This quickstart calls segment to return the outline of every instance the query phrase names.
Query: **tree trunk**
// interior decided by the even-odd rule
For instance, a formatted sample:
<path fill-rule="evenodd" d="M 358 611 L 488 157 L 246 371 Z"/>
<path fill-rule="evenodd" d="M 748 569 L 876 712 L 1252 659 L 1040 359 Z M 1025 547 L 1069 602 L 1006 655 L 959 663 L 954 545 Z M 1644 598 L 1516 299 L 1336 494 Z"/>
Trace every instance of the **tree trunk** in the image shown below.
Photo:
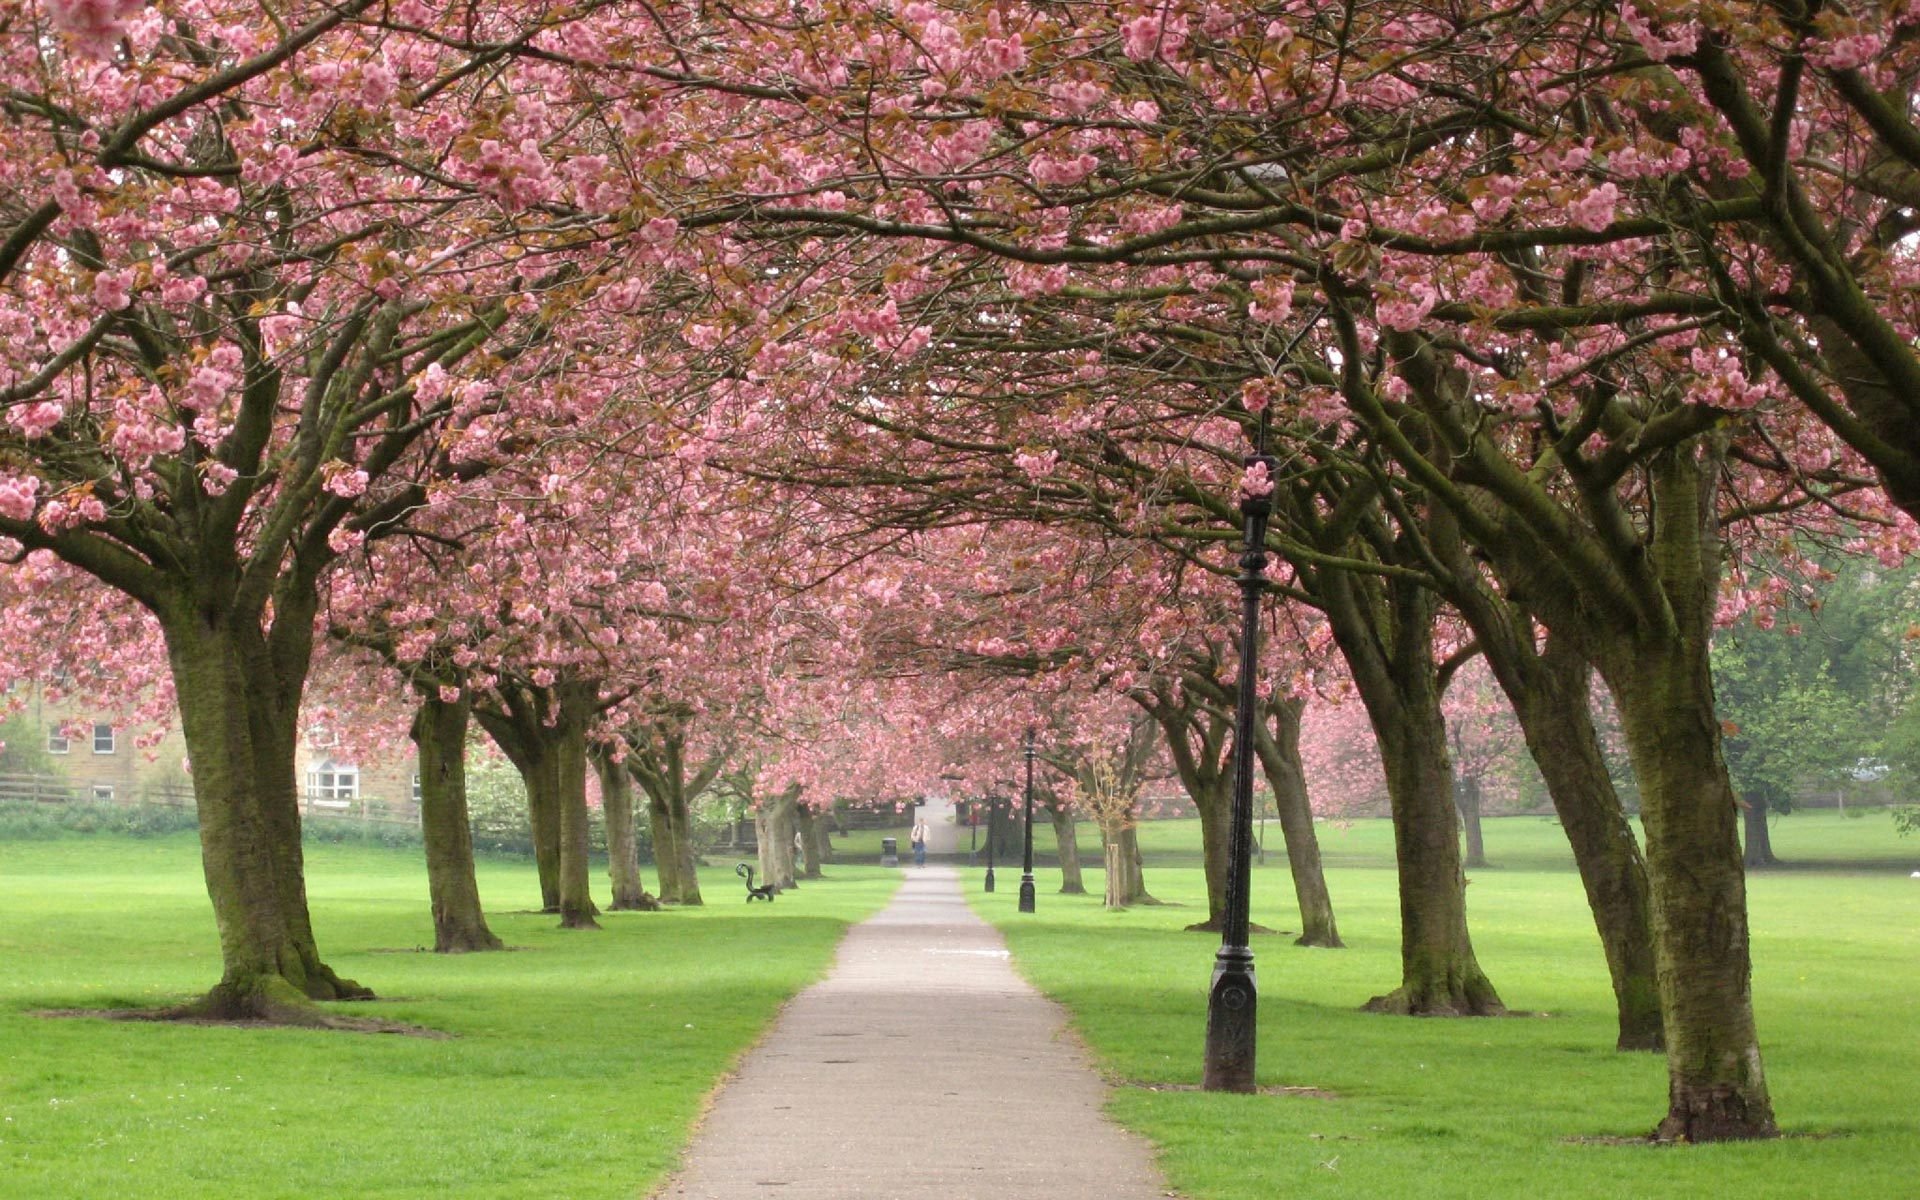
<path fill-rule="evenodd" d="M 762 802 L 756 822 L 764 884 L 781 891 L 795 888 L 795 816 L 799 788 L 795 785 Z"/>
<path fill-rule="evenodd" d="M 822 866 L 824 859 L 826 838 L 822 822 L 807 804 L 798 804 L 795 811 L 795 818 L 799 832 L 803 863 L 802 878 L 817 879 L 822 877 Z"/>
<path fill-rule="evenodd" d="M 1368 1010 L 1413 1015 L 1494 1015 L 1505 1011 L 1495 990 L 1478 965 L 1467 926 L 1465 892 L 1444 727 L 1436 700 L 1428 712 L 1373 720 L 1389 787 L 1399 880 L 1403 970 L 1401 987 L 1368 1003 Z"/>
<path fill-rule="evenodd" d="M 431 691 L 423 693 L 410 732 L 417 749 L 421 799 L 421 821 L 437 953 L 458 953 L 504 949 L 486 923 L 477 887 L 466 789 L 465 756 L 470 711 L 466 699 L 448 703 Z"/>
<path fill-rule="evenodd" d="M 1764 796 L 1750 793 L 1743 802 L 1745 832 L 1743 862 L 1747 868 L 1760 868 L 1778 865 L 1779 861 L 1771 849 L 1769 824 L 1770 808 Z"/>
<path fill-rule="evenodd" d="M 1051 804 L 1046 807 L 1055 833 L 1058 860 L 1062 876 L 1061 894 L 1084 895 L 1085 890 L 1078 848 L 1076 823 L 1071 809 L 1063 805 Z"/>
<path fill-rule="evenodd" d="M 1492 1015 L 1505 1011 L 1495 989 L 1476 961 L 1467 924 L 1465 890 L 1438 674 L 1431 647 L 1437 598 L 1418 583 L 1403 579 L 1362 581 L 1340 570 L 1319 572 L 1315 587 L 1368 715 L 1382 756 L 1391 804 L 1400 895 L 1402 980 L 1397 990 L 1369 1001 L 1368 1010 L 1403 1014 L 1465 1016 Z"/>
<path fill-rule="evenodd" d="M 677 873 L 680 891 L 679 903 L 686 906 L 701 906 L 703 902 L 698 876 L 699 865 L 690 800 L 683 791 L 676 791 L 669 799 L 669 814 L 673 828 L 673 845 L 678 862 Z"/>
<path fill-rule="evenodd" d="M 1706 624 L 1702 621 L 1690 634 L 1650 644 L 1622 644 L 1602 658 L 1602 668 L 1614 692 L 1641 792 L 1652 903 L 1652 922 L 1669 1070 L 1669 1111 L 1655 1131 L 1662 1140 L 1711 1141 L 1777 1135 L 1752 1012 L 1749 934 L 1736 801 L 1724 766 L 1708 661 Z"/>
<path fill-rule="evenodd" d="M 528 707 L 531 697 L 501 689 L 502 708 L 476 707 L 473 714 L 519 774 L 527 797 L 530 830 L 543 912 L 559 912 L 559 872 L 558 781 L 551 737 L 539 714 Z"/>
<path fill-rule="evenodd" d="M 1157 906 L 1162 903 L 1148 892 L 1144 882 L 1144 867 L 1143 856 L 1138 843 L 1137 826 L 1130 824 L 1119 833 L 1119 840 L 1127 868 L 1127 889 L 1123 897 L 1123 905 Z"/>
<path fill-rule="evenodd" d="M 1232 784 L 1231 713 L 1208 711 L 1190 697 L 1181 701 L 1160 694 L 1142 703 L 1159 724 L 1184 789 L 1195 806 L 1200 820 L 1204 873 L 1208 896 L 1208 920 L 1188 926 L 1189 931 L 1220 932 L 1224 918 L 1230 859 Z"/>
<path fill-rule="evenodd" d="M 600 784 L 609 855 L 609 875 L 612 894 L 609 911 L 652 911 L 660 908 L 660 902 L 646 893 L 640 874 L 632 778 L 623 762 L 615 762 L 610 751 L 597 747 L 590 755 Z"/>
<path fill-rule="evenodd" d="M 648 802 L 647 808 L 660 901 L 664 904 L 685 904 L 683 897 L 682 866 L 678 843 L 678 832 L 672 817 L 668 797 L 663 793 L 648 786 L 646 790 Z"/>
<path fill-rule="evenodd" d="M 1453 791 L 1467 850 L 1464 865 L 1467 869 L 1489 868 L 1485 853 L 1481 815 L 1482 788 L 1478 776 L 1462 776 Z"/>
<path fill-rule="evenodd" d="M 555 783 L 559 822 L 559 907 L 562 929 L 599 929 L 594 917 L 596 910 L 590 892 L 590 827 L 585 792 L 586 769 L 585 706 L 592 702 L 592 687 L 585 684 L 564 684 L 560 718 L 554 739 Z"/>
<path fill-rule="evenodd" d="M 1571 846 L 1608 965 L 1617 1006 L 1618 1050 L 1660 1050 L 1664 1042 L 1652 932 L 1650 891 L 1644 861 L 1630 823 L 1609 776 L 1598 736 L 1592 724 L 1589 691 L 1590 667 L 1565 638 L 1553 634 L 1542 653 L 1531 658 L 1523 683 L 1508 687 L 1503 664 L 1490 652 L 1489 661 L 1513 704 L 1526 741 Z"/>
<path fill-rule="evenodd" d="M 311 999 L 370 998 L 371 992 L 337 975 L 319 959 L 306 909 L 294 753 L 301 678 L 279 683 L 261 634 L 242 628 L 236 633 L 207 615 L 212 606 L 184 596 L 177 610 L 160 613 L 193 775 L 205 875 L 220 937 L 224 975 L 208 994 L 183 1012 L 216 1018 L 321 1023 L 325 1018 L 305 1002 Z"/>
<path fill-rule="evenodd" d="M 1264 775 L 1275 798 L 1302 924 L 1296 945 L 1342 948 L 1324 875 L 1299 745 L 1303 700 L 1278 698 L 1265 705 L 1267 719 L 1258 726 L 1256 745 Z"/>

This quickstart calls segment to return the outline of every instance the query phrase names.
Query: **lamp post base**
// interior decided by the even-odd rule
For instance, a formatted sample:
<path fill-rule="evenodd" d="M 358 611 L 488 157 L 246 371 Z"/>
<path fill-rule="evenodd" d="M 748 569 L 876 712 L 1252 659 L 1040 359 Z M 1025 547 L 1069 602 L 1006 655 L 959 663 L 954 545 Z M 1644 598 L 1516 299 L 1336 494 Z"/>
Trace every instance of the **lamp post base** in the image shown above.
<path fill-rule="evenodd" d="M 1036 892 L 1034 876 L 1030 873 L 1024 873 L 1021 878 L 1019 888 L 1018 911 L 1022 913 L 1034 913 L 1036 909 Z"/>
<path fill-rule="evenodd" d="M 995 876 L 994 869 L 990 864 L 985 873 L 983 892 L 992 893 L 995 891 Z"/>
<path fill-rule="evenodd" d="M 1256 1091 L 1255 1081 L 1257 994 L 1251 951 L 1244 947 L 1223 947 L 1218 953 L 1210 987 L 1202 1084 L 1203 1090 L 1248 1093 Z"/>

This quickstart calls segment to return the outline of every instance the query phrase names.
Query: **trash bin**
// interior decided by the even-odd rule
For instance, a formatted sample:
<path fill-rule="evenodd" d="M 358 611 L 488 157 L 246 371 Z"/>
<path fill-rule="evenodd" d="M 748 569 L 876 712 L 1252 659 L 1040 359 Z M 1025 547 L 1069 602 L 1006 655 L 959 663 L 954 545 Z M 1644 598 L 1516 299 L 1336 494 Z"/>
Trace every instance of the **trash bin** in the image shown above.
<path fill-rule="evenodd" d="M 897 838 L 885 836 L 882 840 L 882 849 L 881 866 L 886 867 L 895 867 L 899 866 L 897 847 Z"/>

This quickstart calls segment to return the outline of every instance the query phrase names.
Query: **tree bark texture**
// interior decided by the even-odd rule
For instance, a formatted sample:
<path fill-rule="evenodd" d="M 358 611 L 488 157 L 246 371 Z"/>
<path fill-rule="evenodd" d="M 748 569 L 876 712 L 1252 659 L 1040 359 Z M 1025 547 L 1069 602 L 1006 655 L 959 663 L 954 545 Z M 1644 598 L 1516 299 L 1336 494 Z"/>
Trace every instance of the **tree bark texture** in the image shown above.
<path fill-rule="evenodd" d="M 193 773 L 204 869 L 220 938 L 224 974 L 206 997 L 188 1008 L 197 1016 L 318 1023 L 322 1019 L 306 1001 L 368 998 L 372 992 L 338 976 L 319 957 L 307 911 L 295 767 L 298 713 L 307 657 L 301 648 L 270 647 L 257 622 L 231 621 L 216 597 L 188 595 L 159 612 Z M 279 620 L 300 621 L 300 612 L 277 613 Z"/>
<path fill-rule="evenodd" d="M 500 939 L 491 933 L 484 916 L 476 880 L 466 786 L 465 760 L 470 711 L 465 699 L 448 703 L 433 692 L 422 693 L 410 733 L 417 750 L 421 798 L 421 822 L 437 953 L 461 953 L 504 949 Z"/>
<path fill-rule="evenodd" d="M 1185 791 L 1198 811 L 1202 840 L 1204 874 L 1208 895 L 1208 920 L 1188 926 L 1189 930 L 1218 932 L 1224 919 L 1229 863 L 1232 780 L 1231 715 L 1209 710 L 1189 699 L 1179 700 L 1160 694 L 1144 704 L 1158 721 Z"/>
<path fill-rule="evenodd" d="M 1295 943 L 1299 945 L 1332 948 L 1342 947 L 1325 878 L 1299 746 L 1303 699 L 1276 697 L 1266 703 L 1262 721 L 1256 725 L 1256 747 L 1263 772 L 1275 799 L 1301 919 L 1301 932 Z"/>
<path fill-rule="evenodd" d="M 1082 895 L 1086 893 L 1078 848 L 1076 823 L 1071 809 L 1056 802 L 1047 804 L 1046 809 L 1053 826 L 1062 881 L 1061 894 Z"/>
<path fill-rule="evenodd" d="M 1563 637 L 1550 636 L 1545 649 L 1528 667 L 1524 684 L 1507 688 L 1525 738 L 1571 846 L 1607 962 L 1617 1006 L 1618 1050 L 1661 1050 L 1664 1038 L 1652 933 L 1650 886 L 1640 848 L 1607 769 L 1589 704 L 1590 667 Z"/>
<path fill-rule="evenodd" d="M 611 751 L 598 746 L 590 754 L 600 785 L 609 856 L 609 876 L 611 891 L 610 911 L 651 911 L 660 908 L 660 902 L 646 892 L 641 878 L 632 777 L 623 763 L 614 761 Z"/>
<path fill-rule="evenodd" d="M 808 804 L 797 804 L 795 811 L 795 820 L 798 831 L 802 860 L 801 878 L 809 879 L 822 878 L 826 846 L 824 824 Z"/>
<path fill-rule="evenodd" d="M 554 755 L 552 741 L 541 714 L 531 708 L 531 698 L 523 694 L 502 693 L 502 709 L 476 708 L 473 714 L 519 774 L 527 796 L 529 819 L 542 912 L 556 913 L 560 911 L 558 765 Z"/>
<path fill-rule="evenodd" d="M 1372 1011 L 1425 1015 L 1491 1016 L 1506 1011 L 1492 984 L 1478 964 L 1469 934 L 1451 770 L 1432 643 L 1437 599 L 1424 585 L 1405 579 L 1360 579 L 1346 571 L 1319 571 L 1313 585 L 1367 712 L 1381 752 L 1391 805 L 1400 893 L 1402 978 L 1399 988 L 1368 1003 Z"/>
<path fill-rule="evenodd" d="M 1482 785 L 1479 777 L 1463 775 L 1456 782 L 1454 795 L 1465 843 L 1464 866 L 1469 869 L 1487 868 L 1489 864 L 1486 857 L 1482 821 Z"/>
<path fill-rule="evenodd" d="M 590 891 L 590 827 L 586 796 L 587 750 L 585 733 L 594 698 L 594 686 L 586 683 L 571 682 L 560 685 L 559 717 L 553 739 L 559 831 L 559 907 L 562 929 L 597 929 L 596 910 Z"/>
<path fill-rule="evenodd" d="M 1770 808 L 1764 796 L 1756 794 L 1746 797 L 1743 809 L 1745 834 L 1742 864 L 1749 868 L 1761 868 L 1778 865 L 1779 861 L 1771 849 L 1769 818 Z"/>
<path fill-rule="evenodd" d="M 763 801 L 755 816 L 763 883 L 772 886 L 778 891 L 795 888 L 795 813 L 799 792 L 798 787 L 790 787 Z"/>
<path fill-rule="evenodd" d="M 1651 889 L 1651 914 L 1669 1069 L 1669 1110 L 1655 1131 L 1664 1140 L 1708 1141 L 1771 1136 L 1776 1133 L 1752 1012 L 1749 934 L 1737 806 L 1721 755 L 1719 726 L 1714 714 L 1705 627 L 1694 645 L 1668 643 L 1610 654 L 1603 669 L 1613 689 L 1640 788 Z"/>

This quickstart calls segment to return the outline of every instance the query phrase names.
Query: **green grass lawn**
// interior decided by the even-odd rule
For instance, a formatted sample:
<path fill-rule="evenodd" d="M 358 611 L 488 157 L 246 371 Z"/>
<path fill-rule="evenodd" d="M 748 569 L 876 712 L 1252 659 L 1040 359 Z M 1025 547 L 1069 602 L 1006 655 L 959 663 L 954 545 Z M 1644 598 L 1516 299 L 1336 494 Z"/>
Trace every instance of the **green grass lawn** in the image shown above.
<path fill-rule="evenodd" d="M 1149 822 L 1142 834 L 1149 890 L 1179 906 L 1108 913 L 1099 906 L 1100 873 L 1088 871 L 1089 898 L 1056 896 L 1050 873 L 1040 872 L 1039 913 L 1020 917 L 1008 881 L 991 897 L 972 889 L 977 908 L 1007 931 L 1019 970 L 1064 1005 L 1117 1088 L 1111 1112 L 1155 1143 L 1172 1186 L 1195 1200 L 1313 1196 L 1563 1199 L 1699 1195 L 1795 1198 L 1920 1197 L 1920 878 L 1920 841 L 1898 838 L 1885 811 L 1859 818 L 1797 813 L 1775 826 L 1774 849 L 1792 865 L 1750 879 L 1757 1017 L 1776 1110 L 1787 1137 L 1771 1143 L 1672 1148 L 1606 1142 L 1647 1132 L 1665 1109 L 1664 1060 L 1613 1052 L 1612 998 L 1589 915 L 1558 825 L 1536 816 L 1487 822 L 1490 869 L 1472 872 L 1468 904 L 1479 958 L 1510 1007 L 1538 1015 L 1476 1020 L 1410 1019 L 1361 1014 L 1359 1005 L 1398 982 L 1397 914 L 1389 828 L 1380 820 L 1320 828 L 1339 926 L 1349 950 L 1297 949 L 1284 937 L 1257 937 L 1261 1084 L 1324 1088 L 1334 1097 L 1197 1093 L 1207 980 L 1217 939 L 1180 930 L 1205 910 L 1199 870 L 1155 863 L 1194 861 L 1198 833 L 1191 822 Z M 1291 890 L 1276 830 L 1272 855 L 1255 874 L 1254 921 L 1292 929 Z"/>
<path fill-rule="evenodd" d="M 707 1093 L 791 994 L 823 973 L 845 928 L 883 905 L 899 873 L 846 865 L 768 905 L 744 906 L 730 860 L 703 877 L 709 908 L 603 916 L 603 932 L 562 933 L 553 917 L 525 911 L 538 896 L 530 863 L 483 862 L 479 877 L 492 926 L 515 951 L 453 958 L 419 951 L 432 940 L 419 852 L 331 845 L 308 848 L 309 889 L 322 954 L 341 972 L 375 988 L 382 1000 L 341 1009 L 442 1030 L 451 1039 L 36 1018 L 31 1009 L 160 1005 L 202 991 L 219 977 L 217 942 L 192 834 L 141 840 L 101 836 L 0 844 L 0 1197 L 159 1200 L 175 1197 L 574 1198 L 642 1196 L 673 1165 Z"/>

